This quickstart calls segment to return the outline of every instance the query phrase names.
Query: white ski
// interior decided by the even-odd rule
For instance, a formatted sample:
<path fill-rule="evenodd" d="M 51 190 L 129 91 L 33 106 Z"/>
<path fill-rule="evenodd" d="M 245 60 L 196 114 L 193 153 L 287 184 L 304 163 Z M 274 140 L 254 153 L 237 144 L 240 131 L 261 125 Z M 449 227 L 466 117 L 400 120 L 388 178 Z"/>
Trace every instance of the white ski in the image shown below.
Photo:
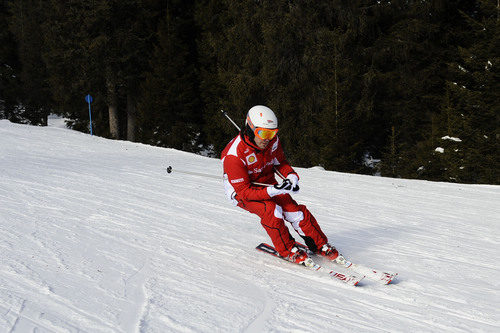
<path fill-rule="evenodd" d="M 311 270 L 325 273 L 331 278 L 337 281 L 339 281 L 352 286 L 356 286 L 365 276 L 361 276 L 345 274 L 328 269 L 322 266 L 317 264 L 309 257 L 302 265 L 306 267 Z M 284 260 L 287 260 L 280 256 L 273 246 L 265 243 L 261 243 L 255 248 L 258 250 Z"/>
<path fill-rule="evenodd" d="M 377 270 L 358 264 L 353 263 L 345 258 L 343 255 L 339 254 L 337 258 L 331 261 L 333 263 L 347 269 L 358 273 L 367 277 L 368 278 L 384 284 L 388 284 L 392 282 L 394 278 L 399 274 L 397 273 L 390 273 Z M 301 249 L 306 250 L 309 254 L 313 254 L 306 245 L 300 243 L 296 243 Z"/>

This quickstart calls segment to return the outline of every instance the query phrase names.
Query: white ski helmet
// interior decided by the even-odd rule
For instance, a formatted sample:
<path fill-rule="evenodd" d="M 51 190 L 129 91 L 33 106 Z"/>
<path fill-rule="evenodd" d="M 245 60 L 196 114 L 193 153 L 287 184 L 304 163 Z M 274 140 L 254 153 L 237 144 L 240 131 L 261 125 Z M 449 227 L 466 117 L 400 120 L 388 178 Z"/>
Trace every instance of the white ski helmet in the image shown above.
<path fill-rule="evenodd" d="M 278 128 L 278 121 L 276 116 L 273 111 L 269 108 L 265 106 L 261 105 L 254 106 L 248 111 L 245 124 L 249 126 L 253 131 L 257 128 L 276 129 Z"/>

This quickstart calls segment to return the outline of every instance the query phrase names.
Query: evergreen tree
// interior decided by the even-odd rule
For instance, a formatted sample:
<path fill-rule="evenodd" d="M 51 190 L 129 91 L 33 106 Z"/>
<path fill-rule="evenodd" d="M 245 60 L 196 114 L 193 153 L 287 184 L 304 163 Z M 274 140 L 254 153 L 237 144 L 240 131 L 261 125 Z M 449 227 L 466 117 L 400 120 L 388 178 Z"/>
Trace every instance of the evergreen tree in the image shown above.
<path fill-rule="evenodd" d="M 373 55 L 373 64 L 376 68 L 376 79 L 377 93 L 376 108 L 382 119 L 378 124 L 385 127 L 378 127 L 378 147 L 382 147 L 382 175 L 408 176 L 408 168 L 410 164 L 413 172 L 417 171 L 412 162 L 415 158 L 411 156 L 418 142 L 422 140 L 426 129 L 430 128 L 432 115 L 439 106 L 439 97 L 442 92 L 442 87 L 445 73 L 441 64 L 442 60 L 445 56 L 445 49 L 442 44 L 442 33 L 439 27 L 438 18 L 443 14 L 430 3 L 426 3 L 402 1 L 392 1 L 385 5 L 384 10 L 389 19 L 390 24 L 385 27 L 382 34 L 378 40 Z M 394 156 L 394 136 L 391 132 L 392 127 L 397 128 L 397 150 L 398 157 Z M 403 163 L 393 164 L 398 159 Z"/>
<path fill-rule="evenodd" d="M 495 0 L 446 0 L 424 1 L 386 0 L 321 1 L 221 0 L 125 0 L 121 1 L 65 0 L 2 0 L 0 6 L 0 117 L 43 125 L 49 112 L 62 114 L 71 119 L 70 126 L 88 132 L 88 110 L 83 97 L 90 92 L 94 98 L 93 109 L 94 131 L 101 135 L 198 152 L 206 139 L 213 147 L 212 152 L 219 153 L 236 131 L 219 111 L 224 108 L 242 126 L 248 109 L 255 104 L 269 105 L 276 112 L 280 121 L 280 137 L 291 163 L 297 166 L 321 165 L 328 169 L 350 172 L 378 173 L 364 161 L 368 155 L 381 159 L 381 175 L 459 182 L 499 183 L 498 133 L 499 123 L 499 7 Z"/>
<path fill-rule="evenodd" d="M 364 34 L 372 28 L 368 25 L 361 31 L 357 30 L 358 22 L 350 22 L 341 14 L 337 14 L 336 9 L 343 8 L 340 1 L 335 3 L 311 1 L 292 2 L 286 1 L 248 1 L 232 2 L 206 1 L 198 10 L 198 18 L 202 31 L 200 47 L 203 69 L 202 89 L 206 92 L 211 91 L 204 100 L 211 109 L 206 112 L 213 127 L 208 129 L 217 149 L 222 149 L 234 132 L 232 125 L 222 118 L 219 112 L 221 108 L 229 110 L 243 124 L 245 112 L 254 104 L 266 104 L 276 111 L 280 120 L 280 138 L 285 145 L 293 148 L 287 154 L 294 165 L 326 164 L 346 171 L 360 165 L 363 137 L 356 136 L 356 120 L 362 120 L 365 114 L 364 109 L 354 106 L 359 97 L 358 88 L 362 82 L 360 66 L 352 61 L 360 51 L 352 46 L 356 38 L 362 39 Z M 353 13 L 349 18 L 356 18 L 355 7 L 348 9 Z M 338 99 L 336 104 L 331 103 L 334 96 Z M 343 22 L 342 30 L 337 27 Z M 333 136 L 332 128 L 337 128 Z"/>
<path fill-rule="evenodd" d="M 18 59 L 16 40 L 9 28 L 9 23 L 11 20 L 11 14 L 9 10 L 9 5 L 7 0 L 2 0 L 0 3 L 0 119 L 8 119 L 17 122 L 21 120 L 16 113 L 16 107 L 19 103 L 19 97 L 21 93 L 21 85 L 19 77 L 19 71 L 20 65 Z"/>
<path fill-rule="evenodd" d="M 199 99 L 197 72 L 193 48 L 195 48 L 194 40 L 195 26 L 193 20 L 193 2 L 179 1 L 168 1 L 166 6 L 163 10 L 163 19 L 158 27 L 155 47 L 153 56 L 150 62 L 151 71 L 146 75 L 146 79 L 142 87 L 143 92 L 140 101 L 140 140 L 145 143 L 197 152 L 201 132 L 202 116 Z"/>
<path fill-rule="evenodd" d="M 90 19 L 94 14 L 94 7 L 91 1 L 73 1 L 51 0 L 45 23 L 43 27 L 45 46 L 43 57 L 49 71 L 49 81 L 54 101 L 54 108 L 57 113 L 69 119 L 69 124 L 73 129 L 88 132 L 89 128 L 89 115 L 84 96 L 90 93 L 93 97 L 93 125 L 94 133 L 105 135 L 108 121 L 104 119 L 101 110 L 105 107 L 103 91 L 104 84 L 101 75 L 103 69 L 95 64 L 100 60 L 92 54 L 92 39 L 87 37 L 94 32 Z"/>
<path fill-rule="evenodd" d="M 260 81 L 266 88 L 266 99 L 269 106 L 277 111 L 278 118 L 280 122 L 280 139 L 287 150 L 287 155 L 291 163 L 300 166 L 305 166 L 311 163 L 318 164 L 319 160 L 319 152 L 311 147 L 316 147 L 319 139 L 317 128 L 319 121 L 319 115 L 321 99 L 319 85 L 319 73 L 310 68 L 314 63 L 315 54 L 309 52 L 314 42 L 314 28 L 319 28 L 320 20 L 319 14 L 315 11 L 318 7 L 314 1 L 295 2 L 281 1 L 269 1 L 264 3 L 261 14 L 263 51 L 261 55 L 262 70 L 259 76 Z"/>
<path fill-rule="evenodd" d="M 448 78 L 444 85 L 445 89 L 441 97 L 441 106 L 436 113 L 434 130 L 428 139 L 422 142 L 417 151 L 421 166 L 418 177 L 433 180 L 474 183 L 499 183 L 498 133 L 499 123 L 498 116 L 500 112 L 498 104 L 499 96 L 498 64 L 499 60 L 498 48 L 500 44 L 498 38 L 499 29 L 498 10 L 492 1 L 473 1 L 458 7 L 459 20 L 455 21 L 457 26 L 463 29 L 454 31 L 456 43 L 454 50 L 455 57 L 449 59 Z"/>
<path fill-rule="evenodd" d="M 359 95 L 356 85 L 360 82 L 358 75 L 360 68 L 353 62 L 356 52 L 347 39 L 362 35 L 352 28 L 357 25 L 343 17 L 355 18 L 356 4 L 347 8 L 336 2 L 303 1 L 290 4 L 284 1 L 279 6 L 272 2 L 265 8 L 263 21 L 267 23 L 263 28 L 264 42 L 262 81 L 269 85 L 269 99 L 277 108 L 280 115 L 282 139 L 286 146 L 291 147 L 288 153 L 291 162 L 299 166 L 323 165 L 328 168 L 344 171 L 356 169 L 362 153 L 360 147 L 364 137 L 356 132 L 362 112 L 357 115 L 355 104 Z"/>
<path fill-rule="evenodd" d="M 335 1 L 328 5 L 328 9 L 322 10 L 323 13 L 331 13 L 322 24 L 328 31 L 330 44 L 315 61 L 326 59 L 326 67 L 319 71 L 321 77 L 319 81 L 327 94 L 322 102 L 321 133 L 322 138 L 321 149 L 322 164 L 327 168 L 342 171 L 348 171 L 365 172 L 363 161 L 364 156 L 371 150 L 370 143 L 373 138 L 374 125 L 372 121 L 375 116 L 374 110 L 373 73 L 367 62 L 368 52 L 378 36 L 377 22 L 379 18 L 373 12 L 373 6 L 367 6 L 366 1 L 352 1 L 347 5 L 341 1 Z"/>
<path fill-rule="evenodd" d="M 18 108 L 19 116 L 32 124 L 46 125 L 48 116 L 51 111 L 51 106 L 52 102 L 49 85 L 47 83 L 47 78 L 48 74 L 46 66 L 42 60 L 43 44 L 43 38 L 41 26 L 44 21 L 44 14 L 47 8 L 44 2 L 32 0 L 20 0 L 18 1 L 9 1 L 9 7 L 11 12 L 9 28 L 16 38 L 17 53 L 20 65 L 20 70 L 19 75 L 21 88 Z"/>
<path fill-rule="evenodd" d="M 74 0 L 70 2 L 57 0 L 51 0 L 52 10 L 45 26 L 46 32 L 47 50 L 45 58 L 51 70 L 51 83 L 60 109 L 69 113 L 70 118 L 74 119 L 73 126 L 81 130 L 88 125 L 88 116 L 83 98 L 87 93 L 93 93 L 95 102 L 94 108 L 97 112 L 96 122 L 99 133 L 116 138 L 126 137 L 135 140 L 136 107 L 140 82 L 143 76 L 149 54 L 148 38 L 152 33 L 145 1 L 134 0 L 97 2 L 89 0 Z M 107 106 L 108 112 L 100 112 Z M 128 124 L 129 129 L 125 130 Z"/>
<path fill-rule="evenodd" d="M 147 17 L 144 13 L 144 5 L 142 1 L 131 0 L 111 1 L 99 2 L 95 4 L 95 16 L 92 21 L 96 34 L 92 39 L 92 50 L 99 62 L 96 67 L 102 67 L 106 90 L 106 100 L 108 107 L 109 130 L 111 137 L 116 138 L 124 137 L 125 132 L 124 127 L 126 116 L 135 117 L 135 102 L 137 98 L 135 91 L 140 86 L 136 83 L 140 78 L 142 73 L 143 55 L 147 54 L 146 47 L 147 31 L 141 31 L 148 25 L 142 24 Z M 124 101 L 120 109 L 120 100 L 129 102 L 129 113 L 125 113 Z M 135 120 L 131 119 L 128 123 L 135 124 Z M 124 96 L 130 95 L 128 99 Z"/>
<path fill-rule="evenodd" d="M 459 49 L 459 58 L 457 62 L 450 63 L 450 70 L 453 76 L 447 86 L 447 94 L 445 98 L 449 101 L 450 107 L 441 115 L 447 125 L 442 130 L 443 135 L 460 138 L 459 144 L 451 150 L 455 153 L 455 159 L 448 159 L 443 162 L 444 166 L 443 179 L 449 181 L 454 181 L 480 183 L 500 183 L 500 161 L 498 149 L 498 137 L 500 106 L 498 102 L 500 98 L 500 32 L 499 9 L 493 1 L 479 1 L 477 11 L 462 12 L 464 19 L 468 24 L 471 38 L 465 41 Z M 450 170 L 455 170 L 459 169 L 450 176 Z"/>
<path fill-rule="evenodd" d="M 261 55 L 265 51 L 262 45 L 261 20 L 258 15 L 262 10 L 263 3 L 249 0 L 237 1 L 204 0 L 197 3 L 195 15 L 196 21 L 201 30 L 198 45 L 200 72 L 200 85 L 202 102 L 204 106 L 205 132 L 210 142 L 212 142 L 216 153 L 220 152 L 235 133 L 234 127 L 221 114 L 220 109 L 227 111 L 235 121 L 243 126 L 247 109 L 256 104 L 269 104 L 265 91 L 266 82 L 259 76 L 262 65 Z"/>
<path fill-rule="evenodd" d="M 434 179 L 437 168 L 428 164 L 432 157 L 441 158 L 441 153 L 434 151 L 441 137 L 436 137 L 441 120 L 436 115 L 446 108 L 442 100 L 446 94 L 445 81 L 451 76 L 445 63 L 457 58 L 456 46 L 460 43 L 467 29 L 460 14 L 460 10 L 471 11 L 470 2 L 445 0 L 421 3 L 410 1 L 391 1 L 386 7 L 391 18 L 387 27 L 377 44 L 373 59 L 377 69 L 378 107 L 383 115 L 386 130 L 383 132 L 387 139 L 382 157 L 382 175 L 389 175 L 394 171 L 386 161 L 392 159 L 391 154 L 390 126 L 395 126 L 399 133 L 397 140 L 399 159 L 403 160 L 396 172 L 397 176 L 408 177 L 422 177 L 424 174 Z"/>

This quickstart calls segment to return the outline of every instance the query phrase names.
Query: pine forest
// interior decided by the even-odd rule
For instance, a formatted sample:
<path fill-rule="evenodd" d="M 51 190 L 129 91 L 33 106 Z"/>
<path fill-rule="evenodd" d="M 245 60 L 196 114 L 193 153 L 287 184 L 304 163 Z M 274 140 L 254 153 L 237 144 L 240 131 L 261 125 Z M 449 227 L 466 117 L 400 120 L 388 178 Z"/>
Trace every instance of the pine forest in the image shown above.
<path fill-rule="evenodd" d="M 49 114 L 66 117 L 69 128 L 89 133 L 89 113 L 85 95 L 93 95 L 92 124 L 94 135 L 176 149 L 217 157 L 228 142 L 237 134 L 237 129 L 221 114 L 222 109 L 241 126 L 250 107 L 261 104 L 274 110 L 279 120 L 279 135 L 290 163 L 297 167 L 319 166 L 333 171 L 462 183 L 500 184 L 500 155 L 498 151 L 500 106 L 500 13 L 499 0 L 121 0 L 0 0 L 0 119 L 45 127 Z"/>

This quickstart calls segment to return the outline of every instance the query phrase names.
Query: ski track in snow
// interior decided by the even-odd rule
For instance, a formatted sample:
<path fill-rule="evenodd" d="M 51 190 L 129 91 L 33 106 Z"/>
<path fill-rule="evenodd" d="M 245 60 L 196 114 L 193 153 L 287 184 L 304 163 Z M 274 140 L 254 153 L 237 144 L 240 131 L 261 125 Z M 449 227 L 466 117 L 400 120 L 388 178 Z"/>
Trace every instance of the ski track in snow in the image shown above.
<path fill-rule="evenodd" d="M 45 128 L 14 124 L 0 120 L 0 332 L 409 332 L 500 332 L 500 270 L 496 259 L 500 251 L 500 186 L 451 184 L 364 176 L 300 168 L 301 192 L 294 198 L 309 207 L 333 244 L 354 262 L 399 273 L 393 284 L 386 286 L 364 279 L 360 287 L 349 287 L 303 268 L 253 250 L 257 244 L 268 239 L 256 217 L 232 206 L 225 200 L 221 180 L 178 174 L 175 169 L 221 175 L 220 161 L 182 152 L 127 142 L 109 140 L 59 128 Z M 175 171 L 168 175 L 163 168 L 171 164 Z"/>

